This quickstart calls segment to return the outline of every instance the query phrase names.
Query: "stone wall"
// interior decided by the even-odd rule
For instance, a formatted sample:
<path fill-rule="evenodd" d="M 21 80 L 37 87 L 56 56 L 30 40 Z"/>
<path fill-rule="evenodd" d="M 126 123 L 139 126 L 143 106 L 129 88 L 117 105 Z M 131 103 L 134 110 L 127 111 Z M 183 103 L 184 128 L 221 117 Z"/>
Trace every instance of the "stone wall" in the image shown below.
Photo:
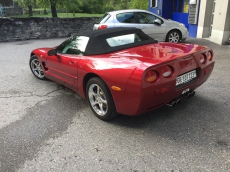
<path fill-rule="evenodd" d="M 88 17 L 80 18 L 37 18 L 33 17 L 35 18 L 0 18 L 0 42 L 13 41 L 19 40 L 38 39 L 56 38 L 61 37 L 68 37 L 74 34 L 79 32 L 88 30 L 92 30 L 94 23 L 99 19 L 96 17 L 91 17 L 93 18 Z"/>

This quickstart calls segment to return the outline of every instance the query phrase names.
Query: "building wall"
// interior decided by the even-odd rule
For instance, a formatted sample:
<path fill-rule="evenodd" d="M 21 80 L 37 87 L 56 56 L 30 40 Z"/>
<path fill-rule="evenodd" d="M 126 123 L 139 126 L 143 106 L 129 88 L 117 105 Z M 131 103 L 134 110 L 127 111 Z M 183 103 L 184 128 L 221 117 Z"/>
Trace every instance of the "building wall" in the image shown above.
<path fill-rule="evenodd" d="M 204 1 L 206 0 L 201 0 L 200 5 L 200 10 L 199 8 L 200 13 L 199 18 L 198 25 L 197 38 L 208 38 L 210 35 L 210 31 L 211 21 L 212 15 L 213 3 L 214 0 L 210 0 Z"/>
<path fill-rule="evenodd" d="M 215 5 L 213 9 L 213 4 L 214 0 L 203 0 L 201 1 L 200 10 L 200 14 L 199 18 L 198 27 L 197 38 L 208 38 L 213 42 L 223 45 L 227 42 L 230 36 L 230 0 L 215 0 Z M 213 24 L 212 21 L 212 14 L 214 14 L 213 17 Z M 211 24 L 212 25 L 212 29 L 210 29 Z"/>
<path fill-rule="evenodd" d="M 216 0 L 215 10 L 214 13 L 213 26 L 211 35 L 210 40 L 213 42 L 220 44 L 225 44 L 225 43 L 228 39 L 230 36 L 230 0 Z"/>

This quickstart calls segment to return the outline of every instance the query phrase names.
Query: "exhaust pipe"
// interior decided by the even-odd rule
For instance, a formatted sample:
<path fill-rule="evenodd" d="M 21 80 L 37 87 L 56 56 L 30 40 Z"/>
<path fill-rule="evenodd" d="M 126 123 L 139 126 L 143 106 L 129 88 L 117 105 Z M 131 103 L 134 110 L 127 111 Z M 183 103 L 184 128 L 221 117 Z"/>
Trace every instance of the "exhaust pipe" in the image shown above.
<path fill-rule="evenodd" d="M 170 107 L 173 107 L 171 108 L 175 107 L 175 106 L 180 104 L 180 99 L 173 99 L 173 100 L 166 104 L 167 105 Z"/>
<path fill-rule="evenodd" d="M 190 97 L 193 97 L 195 95 L 195 91 L 192 91 L 190 95 Z"/>
<path fill-rule="evenodd" d="M 191 91 L 187 93 L 182 95 L 184 97 L 189 99 L 189 98 L 194 96 L 195 95 L 195 91 Z"/>
<path fill-rule="evenodd" d="M 170 102 L 165 105 L 167 105 L 172 108 L 176 106 L 176 102 L 177 101 L 174 100 L 170 101 Z"/>
<path fill-rule="evenodd" d="M 179 105 L 181 100 L 179 99 L 176 100 L 176 105 Z"/>

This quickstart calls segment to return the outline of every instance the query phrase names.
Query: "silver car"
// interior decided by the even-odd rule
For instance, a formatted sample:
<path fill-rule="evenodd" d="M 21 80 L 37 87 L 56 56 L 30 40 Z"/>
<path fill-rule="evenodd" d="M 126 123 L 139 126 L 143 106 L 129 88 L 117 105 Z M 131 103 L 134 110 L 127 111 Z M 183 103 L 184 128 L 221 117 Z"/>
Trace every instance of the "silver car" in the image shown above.
<path fill-rule="evenodd" d="M 187 38 L 188 34 L 188 31 L 184 24 L 175 21 L 169 20 L 167 20 L 157 15 L 145 10 L 140 10 L 137 9 L 133 10 L 123 10 L 113 11 L 105 13 L 103 17 L 100 18 L 93 28 L 95 30 L 99 29 L 103 29 L 115 27 L 135 27 L 140 29 L 151 37 L 159 41 L 163 41 L 172 42 L 176 43 Z"/>

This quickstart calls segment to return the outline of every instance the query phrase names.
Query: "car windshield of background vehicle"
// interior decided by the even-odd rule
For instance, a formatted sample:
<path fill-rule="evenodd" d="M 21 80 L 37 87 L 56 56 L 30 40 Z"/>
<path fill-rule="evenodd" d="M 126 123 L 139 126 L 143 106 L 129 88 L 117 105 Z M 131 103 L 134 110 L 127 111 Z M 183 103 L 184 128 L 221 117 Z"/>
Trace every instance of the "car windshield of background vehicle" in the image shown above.
<path fill-rule="evenodd" d="M 145 35 L 140 33 L 134 33 L 132 34 L 123 35 L 109 38 L 106 39 L 106 40 L 109 45 L 109 46 L 113 47 L 129 44 L 133 44 L 131 43 L 142 41 L 147 40 L 150 38 Z"/>

